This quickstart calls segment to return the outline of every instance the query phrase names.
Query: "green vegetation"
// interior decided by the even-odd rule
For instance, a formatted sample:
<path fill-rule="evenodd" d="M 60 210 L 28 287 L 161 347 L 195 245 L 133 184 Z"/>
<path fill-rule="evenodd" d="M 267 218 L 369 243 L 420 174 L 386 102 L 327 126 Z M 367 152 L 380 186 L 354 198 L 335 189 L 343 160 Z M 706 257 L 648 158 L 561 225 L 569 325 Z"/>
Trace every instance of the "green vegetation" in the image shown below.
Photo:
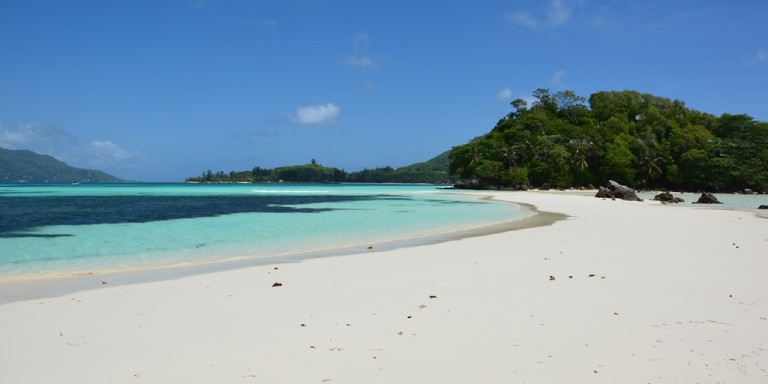
<path fill-rule="evenodd" d="M 737 191 L 747 188 L 757 191 L 768 191 L 768 123 L 755 121 L 751 116 L 724 114 L 719 117 L 687 108 L 683 102 L 632 91 L 597 92 L 586 99 L 569 90 L 551 94 L 548 89 L 538 89 L 533 93 L 537 100 L 529 107 L 521 98 L 512 102 L 513 111 L 499 121 L 490 132 L 450 150 L 450 171 L 465 181 L 464 185 L 481 188 L 522 188 L 546 185 L 562 188 L 601 185 L 610 179 L 640 188 L 662 188 L 690 190 Z"/>
<path fill-rule="evenodd" d="M 396 169 L 389 167 L 383 167 L 355 172 L 349 172 L 336 168 L 322 166 L 313 159 L 310 164 L 281 167 L 270 169 L 255 167 L 251 171 L 231 172 L 227 173 L 220 171 L 215 173 L 210 170 L 204 172 L 201 176 L 187 178 L 185 182 L 210 182 L 214 183 L 253 182 L 278 182 L 329 183 L 351 182 L 362 183 L 414 183 L 449 184 L 455 181 L 448 173 L 448 151 L 428 161 Z"/>
<path fill-rule="evenodd" d="M 38 154 L 28 150 L 11 150 L 0 148 L 0 182 L 60 183 L 85 182 L 121 182 L 122 180 L 113 176 L 100 171 L 74 168 L 50 156 Z"/>

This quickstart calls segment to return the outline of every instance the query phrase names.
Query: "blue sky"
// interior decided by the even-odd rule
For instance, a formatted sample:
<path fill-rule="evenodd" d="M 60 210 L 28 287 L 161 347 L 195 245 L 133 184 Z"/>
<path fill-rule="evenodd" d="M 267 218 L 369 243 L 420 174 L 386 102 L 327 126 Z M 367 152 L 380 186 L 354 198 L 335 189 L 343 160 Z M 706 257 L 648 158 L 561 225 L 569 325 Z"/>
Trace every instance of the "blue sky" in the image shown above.
<path fill-rule="evenodd" d="M 638 1 L 598 0 L 376 1 L 306 0 L 262 1 L 168 0 L 156 1 L 0 0 L 0 147 L 47 153 L 74 166 L 100 169 L 126 179 L 145 181 L 179 181 L 209 169 L 226 171 L 300 164 L 312 161 L 353 171 L 387 165 L 397 167 L 425 160 L 488 131 L 509 111 L 511 99 L 528 98 L 535 89 L 572 90 L 585 97 L 597 91 L 630 89 L 684 101 L 688 107 L 712 114 L 745 113 L 765 122 L 768 118 L 768 1 Z"/>

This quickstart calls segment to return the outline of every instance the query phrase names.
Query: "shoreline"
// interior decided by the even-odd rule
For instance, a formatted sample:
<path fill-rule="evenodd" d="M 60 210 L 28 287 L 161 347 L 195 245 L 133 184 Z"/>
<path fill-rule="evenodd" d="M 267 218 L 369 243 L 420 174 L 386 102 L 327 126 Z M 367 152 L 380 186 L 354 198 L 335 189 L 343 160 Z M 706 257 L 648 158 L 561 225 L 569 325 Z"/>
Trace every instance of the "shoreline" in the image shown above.
<path fill-rule="evenodd" d="M 529 204 L 548 212 L 559 212 L 569 217 L 554 224 L 410 247 L 304 260 L 299 263 L 261 265 L 130 285 L 106 286 L 56 297 L 0 304 L 0 336 L 10 348 L 0 348 L 0 381 L 5 382 L 286 382 L 458 383 L 473 382 L 727 382 L 756 383 L 768 381 L 768 285 L 764 284 L 768 263 L 768 222 L 750 212 L 674 208 L 655 202 L 625 202 L 541 192 L 493 192 L 495 199 Z"/>
<path fill-rule="evenodd" d="M 205 261 L 166 265 L 135 269 L 73 272 L 60 274 L 30 275 L 15 277 L 0 277 L 0 305 L 13 302 L 62 296 L 82 291 L 99 289 L 109 286 L 119 286 L 183 278 L 191 276 L 260 266 L 298 263 L 312 259 L 343 256 L 361 253 L 373 253 L 458 240 L 465 238 L 475 237 L 540 226 L 550 225 L 559 220 L 565 220 L 568 216 L 553 212 L 539 211 L 536 207 L 528 204 L 505 201 L 531 211 L 530 215 L 506 222 L 465 229 L 410 238 L 402 238 L 349 246 L 256 257 L 245 256 L 213 261 Z M 481 194 L 478 199 L 493 199 L 493 195 Z"/>

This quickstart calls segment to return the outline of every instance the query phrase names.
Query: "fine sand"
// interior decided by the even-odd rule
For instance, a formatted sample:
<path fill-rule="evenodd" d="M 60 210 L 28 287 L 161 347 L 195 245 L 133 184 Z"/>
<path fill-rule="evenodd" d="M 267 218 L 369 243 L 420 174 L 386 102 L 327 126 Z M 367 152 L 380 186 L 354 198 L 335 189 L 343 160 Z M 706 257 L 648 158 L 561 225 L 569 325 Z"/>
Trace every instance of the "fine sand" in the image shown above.
<path fill-rule="evenodd" d="M 126 285 L 92 284 L 92 289 L 46 298 L 0 304 L 0 383 L 590 383 L 768 383 L 768 220 L 747 212 L 667 206 L 654 202 L 624 202 L 553 193 L 494 193 L 495 198 L 531 204 L 545 211 L 565 213 L 569 218 L 547 225 L 412 247 L 310 259 L 301 262 L 264 265 Z"/>

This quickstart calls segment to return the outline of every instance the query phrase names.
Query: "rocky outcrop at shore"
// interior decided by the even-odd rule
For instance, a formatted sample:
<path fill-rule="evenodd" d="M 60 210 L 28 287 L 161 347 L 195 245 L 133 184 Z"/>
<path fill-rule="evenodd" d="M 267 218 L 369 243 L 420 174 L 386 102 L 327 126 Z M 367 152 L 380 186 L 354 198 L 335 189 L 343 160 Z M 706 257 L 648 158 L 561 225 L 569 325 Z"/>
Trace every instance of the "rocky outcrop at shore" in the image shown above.
<path fill-rule="evenodd" d="M 653 200 L 657 201 L 661 201 L 663 203 L 681 203 L 685 201 L 681 198 L 673 196 L 671 193 L 667 192 L 663 192 L 655 196 Z"/>
<path fill-rule="evenodd" d="M 714 195 L 708 192 L 703 192 L 695 204 L 722 204 Z"/>
<path fill-rule="evenodd" d="M 620 199 L 628 201 L 642 201 L 642 199 L 638 197 L 635 190 L 626 186 L 620 184 L 610 179 L 606 187 L 600 187 L 595 197 L 599 198 L 603 198 Z"/>

